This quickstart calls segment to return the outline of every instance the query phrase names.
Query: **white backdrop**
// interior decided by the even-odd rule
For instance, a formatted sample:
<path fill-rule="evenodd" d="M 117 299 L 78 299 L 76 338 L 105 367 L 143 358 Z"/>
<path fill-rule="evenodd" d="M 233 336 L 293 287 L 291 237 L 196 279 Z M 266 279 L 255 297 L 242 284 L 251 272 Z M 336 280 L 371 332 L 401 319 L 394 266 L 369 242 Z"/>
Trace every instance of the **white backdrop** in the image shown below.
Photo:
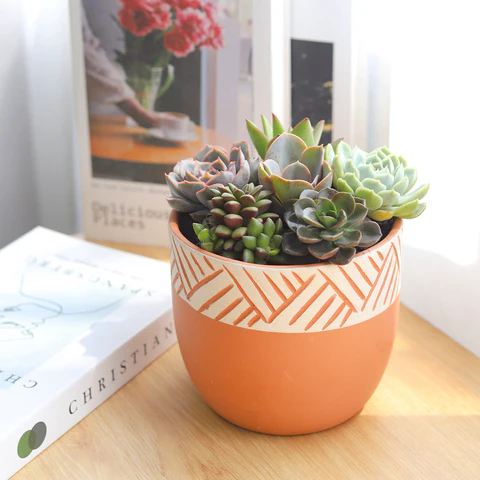
<path fill-rule="evenodd" d="M 32 160 L 32 148 L 29 140 L 31 131 L 29 119 L 29 101 L 26 77 L 25 44 L 23 25 L 23 12 L 21 6 L 18 2 L 0 2 L 0 43 L 3 47 L 0 57 L 0 246 L 4 245 L 36 225 L 39 215 L 36 203 L 37 194 L 32 171 L 34 167 Z"/>
<path fill-rule="evenodd" d="M 422 178 L 432 183 L 427 199 L 427 210 L 419 219 L 406 223 L 405 234 L 403 290 L 402 301 L 421 315 L 475 353 L 480 356 L 480 206 L 479 188 L 475 183 L 480 177 L 480 160 L 476 142 L 479 138 L 480 80 L 478 5 L 468 0 L 457 0 L 453 9 L 451 2 L 436 2 L 434 15 L 430 3 L 406 0 L 394 15 L 404 34 L 400 35 L 392 60 L 391 145 L 419 168 Z"/>
<path fill-rule="evenodd" d="M 0 41 L 3 46 L 0 62 L 0 247 L 39 224 L 71 234 L 79 229 L 78 198 L 75 177 L 73 116 L 72 111 L 73 91 L 71 74 L 70 41 L 68 2 L 61 0 L 42 2 L 35 0 L 18 0 L 14 2 L 0 2 Z"/>

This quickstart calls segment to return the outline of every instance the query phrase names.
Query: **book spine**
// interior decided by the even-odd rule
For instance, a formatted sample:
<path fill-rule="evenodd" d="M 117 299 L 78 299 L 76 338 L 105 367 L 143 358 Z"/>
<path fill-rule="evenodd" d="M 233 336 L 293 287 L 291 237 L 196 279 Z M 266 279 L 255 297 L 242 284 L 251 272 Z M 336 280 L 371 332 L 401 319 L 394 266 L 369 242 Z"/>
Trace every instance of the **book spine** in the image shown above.
<path fill-rule="evenodd" d="M 0 446 L 0 480 L 7 479 L 24 466 L 100 405 L 169 348 L 176 343 L 176 339 L 172 311 L 170 310 L 148 326 L 102 361 L 94 366 L 77 381 L 52 398 L 50 403 L 25 416 L 14 431 L 11 431 Z"/>

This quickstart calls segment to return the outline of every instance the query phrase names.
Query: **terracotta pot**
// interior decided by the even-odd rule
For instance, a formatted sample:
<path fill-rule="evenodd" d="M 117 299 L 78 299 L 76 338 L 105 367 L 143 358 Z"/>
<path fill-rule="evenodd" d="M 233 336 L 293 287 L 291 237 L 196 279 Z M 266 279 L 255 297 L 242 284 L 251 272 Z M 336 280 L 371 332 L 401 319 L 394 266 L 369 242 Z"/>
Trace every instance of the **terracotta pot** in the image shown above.
<path fill-rule="evenodd" d="M 259 266 L 228 259 L 202 250 L 186 239 L 179 230 L 177 213 L 173 212 L 170 219 L 172 287 L 175 324 L 180 348 L 187 369 L 194 384 L 208 405 L 221 416 L 239 426 L 258 432 L 286 435 L 316 432 L 340 424 L 360 411 L 378 386 L 387 365 L 394 341 L 399 309 L 401 220 L 397 220 L 387 238 L 370 249 L 359 254 L 346 266 L 323 264 L 299 266 Z"/>

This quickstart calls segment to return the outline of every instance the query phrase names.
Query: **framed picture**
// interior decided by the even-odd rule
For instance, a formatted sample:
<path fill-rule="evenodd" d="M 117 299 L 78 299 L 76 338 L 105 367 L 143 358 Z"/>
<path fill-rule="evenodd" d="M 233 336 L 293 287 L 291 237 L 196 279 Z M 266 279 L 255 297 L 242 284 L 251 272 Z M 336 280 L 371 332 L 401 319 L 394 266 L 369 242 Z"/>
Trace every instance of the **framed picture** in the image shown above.
<path fill-rule="evenodd" d="M 352 141 L 353 129 L 352 40 L 352 0 L 339 0 L 335 2 L 324 0 L 293 0 L 291 11 L 291 110 L 292 124 L 296 124 L 306 116 L 314 122 L 325 120 L 324 132 L 322 136 L 322 143 L 327 143 L 341 136 L 347 141 Z"/>
<path fill-rule="evenodd" d="M 276 92 L 278 72 L 290 72 L 285 53 L 288 48 L 288 0 L 160 0 L 142 11 L 142 3 L 129 0 L 70 0 L 72 19 L 72 38 L 76 102 L 76 118 L 81 169 L 84 227 L 87 238 L 167 246 L 167 225 L 170 209 L 166 201 L 168 193 L 165 177 L 177 161 L 194 156 L 206 143 L 229 147 L 235 141 L 246 138 L 245 118 L 253 118 L 273 110 L 285 119 L 289 117 L 288 89 Z"/>

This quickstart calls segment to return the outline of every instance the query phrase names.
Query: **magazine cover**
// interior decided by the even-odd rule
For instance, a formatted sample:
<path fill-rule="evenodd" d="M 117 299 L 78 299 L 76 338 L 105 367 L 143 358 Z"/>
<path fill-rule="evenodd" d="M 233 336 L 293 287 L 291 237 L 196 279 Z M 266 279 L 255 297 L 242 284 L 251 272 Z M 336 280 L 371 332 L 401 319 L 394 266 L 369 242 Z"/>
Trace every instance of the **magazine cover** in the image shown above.
<path fill-rule="evenodd" d="M 39 227 L 0 251 L 0 478 L 7 478 L 32 459 L 104 401 L 163 352 L 176 342 L 171 306 L 169 264 L 96 245 Z"/>
<path fill-rule="evenodd" d="M 228 147 L 240 138 L 246 138 L 245 118 L 254 117 L 254 81 L 260 83 L 267 97 L 271 85 L 261 71 L 255 78 L 253 70 L 255 52 L 263 58 L 269 55 L 270 45 L 259 38 L 258 49 L 253 36 L 253 18 L 256 7 L 253 0 L 158 0 L 154 2 L 135 0 L 71 0 L 74 77 L 77 82 L 77 126 L 81 156 L 82 189 L 85 229 L 88 238 L 166 246 L 169 209 L 165 198 L 168 192 L 164 177 L 179 159 L 193 157 L 206 144 L 218 144 Z M 272 19 L 262 18 L 267 27 Z M 82 101 L 82 87 L 86 93 Z"/>

